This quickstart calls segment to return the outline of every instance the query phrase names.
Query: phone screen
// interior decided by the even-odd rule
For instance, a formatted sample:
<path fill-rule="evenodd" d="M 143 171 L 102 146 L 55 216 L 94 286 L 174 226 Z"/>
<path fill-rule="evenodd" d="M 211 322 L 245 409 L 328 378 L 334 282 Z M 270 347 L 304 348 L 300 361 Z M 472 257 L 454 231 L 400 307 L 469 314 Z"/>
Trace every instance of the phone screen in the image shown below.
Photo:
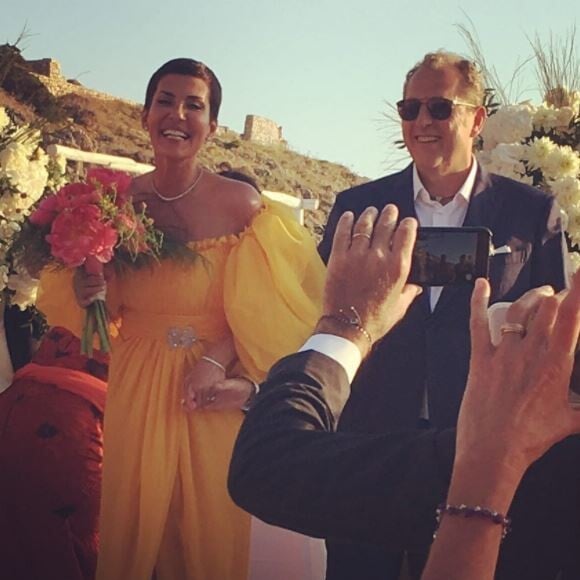
<path fill-rule="evenodd" d="M 425 286 L 445 286 L 450 285 L 473 284 L 477 277 L 487 277 L 488 272 L 491 232 L 485 228 L 468 227 L 462 228 L 427 227 L 418 229 L 417 239 L 413 254 L 413 260 L 409 282 Z"/>

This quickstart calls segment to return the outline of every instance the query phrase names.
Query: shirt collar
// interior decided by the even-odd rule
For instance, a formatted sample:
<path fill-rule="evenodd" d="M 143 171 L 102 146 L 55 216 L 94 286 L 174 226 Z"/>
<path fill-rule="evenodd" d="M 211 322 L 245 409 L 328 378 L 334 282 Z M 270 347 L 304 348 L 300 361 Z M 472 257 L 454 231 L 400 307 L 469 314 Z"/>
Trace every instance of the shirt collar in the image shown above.
<path fill-rule="evenodd" d="M 459 196 L 465 200 L 465 202 L 469 202 L 476 178 L 478 166 L 477 161 L 474 156 L 469 174 L 463 184 L 455 194 L 455 197 Z M 413 188 L 414 198 L 415 202 L 421 195 L 421 199 L 426 200 L 431 200 L 430 196 L 428 191 L 422 182 L 419 175 L 415 164 L 413 162 Z"/>

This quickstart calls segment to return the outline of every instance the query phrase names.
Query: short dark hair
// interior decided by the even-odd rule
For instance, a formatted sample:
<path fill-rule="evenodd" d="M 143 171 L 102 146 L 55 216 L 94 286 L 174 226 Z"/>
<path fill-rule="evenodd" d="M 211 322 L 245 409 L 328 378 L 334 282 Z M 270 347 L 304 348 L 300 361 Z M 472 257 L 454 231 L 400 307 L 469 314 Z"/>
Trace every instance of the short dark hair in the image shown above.
<path fill-rule="evenodd" d="M 222 98 L 222 89 L 219 81 L 213 71 L 203 63 L 189 58 L 177 58 L 169 61 L 162 65 L 152 76 L 147 85 L 144 108 L 146 112 L 150 109 L 154 95 L 161 79 L 170 74 L 176 74 L 186 76 L 190 76 L 204 80 L 207 84 L 209 89 L 210 120 L 217 121 Z"/>
<path fill-rule="evenodd" d="M 223 170 L 216 173 L 219 175 L 226 178 L 246 183 L 250 185 L 259 193 L 261 192 L 256 180 L 251 176 L 247 174 L 240 171 L 232 170 Z"/>

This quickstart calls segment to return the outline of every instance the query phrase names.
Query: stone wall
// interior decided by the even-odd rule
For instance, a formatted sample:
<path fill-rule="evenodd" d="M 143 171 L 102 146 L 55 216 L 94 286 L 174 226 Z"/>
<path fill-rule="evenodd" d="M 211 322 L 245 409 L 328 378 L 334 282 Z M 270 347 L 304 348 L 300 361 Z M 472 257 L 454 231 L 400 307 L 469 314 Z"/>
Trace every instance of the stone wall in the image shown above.
<path fill-rule="evenodd" d="M 62 76 L 60 65 L 58 61 L 48 58 L 43 59 L 29 61 L 26 61 L 27 67 L 30 71 L 44 76 L 58 78 Z"/>
<path fill-rule="evenodd" d="M 283 143 L 282 131 L 282 127 L 278 126 L 275 122 L 269 119 L 255 115 L 246 115 L 244 132 L 242 138 L 246 140 L 263 144 L 268 145 Z"/>

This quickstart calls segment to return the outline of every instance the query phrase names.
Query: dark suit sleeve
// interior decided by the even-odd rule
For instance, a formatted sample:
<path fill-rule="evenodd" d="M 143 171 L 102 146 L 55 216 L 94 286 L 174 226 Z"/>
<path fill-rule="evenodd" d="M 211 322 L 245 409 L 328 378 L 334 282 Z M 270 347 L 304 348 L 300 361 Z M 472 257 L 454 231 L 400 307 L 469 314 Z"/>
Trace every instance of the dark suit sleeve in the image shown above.
<path fill-rule="evenodd" d="M 547 284 L 552 286 L 558 292 L 566 287 L 566 269 L 565 264 L 567 248 L 563 230 L 560 208 L 552 197 L 547 197 L 544 212 L 545 217 L 541 229 L 537 234 L 537 250 L 534 254 L 534 259 L 532 263 L 532 288 Z"/>
<path fill-rule="evenodd" d="M 375 435 L 334 432 L 340 412 L 349 394 L 349 385 L 342 366 L 322 354 L 310 351 L 287 357 L 273 367 L 259 397 L 248 414 L 237 439 L 230 468 L 229 481 L 230 494 L 236 503 L 262 520 L 310 535 L 336 539 L 379 543 L 392 550 L 420 548 L 430 543 L 436 506 L 445 496 L 452 464 L 455 431 L 421 431 Z"/>

